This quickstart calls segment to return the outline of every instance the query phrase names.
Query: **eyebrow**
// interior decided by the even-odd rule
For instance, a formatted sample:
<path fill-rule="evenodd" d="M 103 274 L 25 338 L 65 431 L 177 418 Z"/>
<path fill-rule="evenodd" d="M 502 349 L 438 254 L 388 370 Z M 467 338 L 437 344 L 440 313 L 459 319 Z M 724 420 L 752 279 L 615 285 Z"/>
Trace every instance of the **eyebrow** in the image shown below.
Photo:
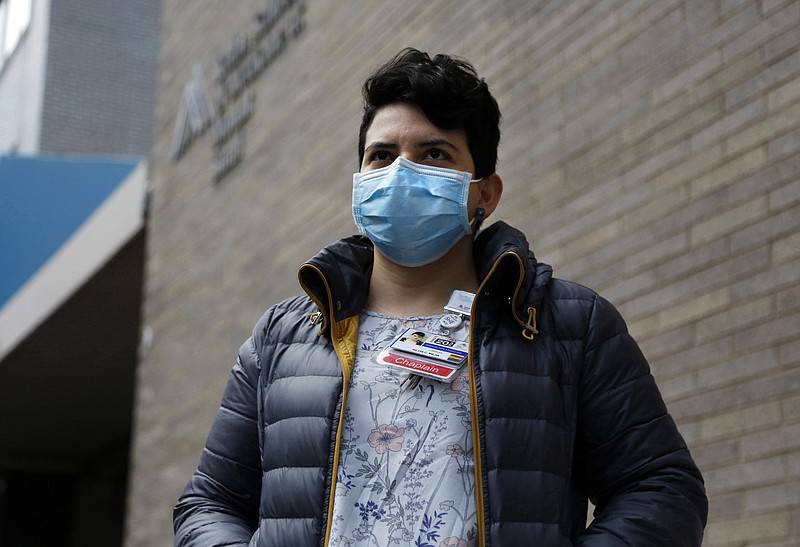
<path fill-rule="evenodd" d="M 415 144 L 415 148 L 427 148 L 435 146 L 445 147 L 458 152 L 458 148 L 450 142 L 445 139 L 430 139 L 432 140 L 421 141 Z M 376 141 L 366 146 L 365 151 L 375 149 L 375 148 L 382 149 L 396 150 L 399 146 L 395 143 L 384 141 Z"/>
<path fill-rule="evenodd" d="M 447 147 L 457 152 L 457 147 L 450 142 L 445 139 L 431 139 L 433 140 L 423 141 L 416 144 L 417 148 L 426 148 L 434 146 L 442 146 Z"/>

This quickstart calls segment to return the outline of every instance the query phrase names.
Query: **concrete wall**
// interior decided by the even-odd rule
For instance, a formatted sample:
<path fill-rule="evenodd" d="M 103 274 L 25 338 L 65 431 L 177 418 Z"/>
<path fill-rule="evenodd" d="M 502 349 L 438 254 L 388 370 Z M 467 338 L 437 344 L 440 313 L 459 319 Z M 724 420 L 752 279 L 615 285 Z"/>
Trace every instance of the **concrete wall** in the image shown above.
<path fill-rule="evenodd" d="M 0 81 L 0 153 L 33 154 L 43 152 L 147 156 L 152 148 L 156 65 L 159 46 L 159 29 L 160 1 L 146 0 L 125 1 L 81 0 L 58 2 L 35 0 L 32 4 L 31 24 L 16 50 L 1 69 Z"/>
<path fill-rule="evenodd" d="M 46 72 L 46 91 L 42 105 L 40 150 L 45 152 L 67 153 L 148 155 L 152 146 L 153 114 L 155 102 L 155 78 L 157 69 L 160 1 L 146 0 L 72 0 L 68 2 L 53 2 L 51 7 L 49 39 Z"/>
<path fill-rule="evenodd" d="M 243 161 L 215 184 L 212 128 L 199 135 L 176 161 L 170 158 L 175 124 L 193 67 L 202 69 L 210 99 L 219 94 L 216 63 L 252 27 L 254 14 L 275 2 L 241 1 L 233 11 L 226 2 L 165 0 L 153 161 L 154 196 L 150 229 L 145 319 L 149 343 L 142 347 L 128 519 L 127 546 L 162 545 L 171 542 L 171 508 L 196 463 L 235 353 L 264 309 L 279 299 L 298 292 L 296 267 L 325 243 L 354 231 L 350 214 L 350 176 L 355 169 L 361 83 L 373 67 L 405 45 L 459 54 L 471 59 L 490 84 L 504 114 L 499 170 L 507 187 L 497 216 L 527 231 L 539 259 L 554 264 L 556 275 L 589 284 L 619 306 L 649 359 L 664 396 L 707 479 L 712 509 L 704 546 L 790 546 L 800 541 L 800 235 L 800 3 L 794 0 L 506 1 L 308 1 L 301 30 L 244 88 L 252 94 L 252 114 L 223 148 Z M 287 25 L 294 6 L 263 39 L 265 44 Z M 247 105 L 233 100 L 227 114 Z"/>

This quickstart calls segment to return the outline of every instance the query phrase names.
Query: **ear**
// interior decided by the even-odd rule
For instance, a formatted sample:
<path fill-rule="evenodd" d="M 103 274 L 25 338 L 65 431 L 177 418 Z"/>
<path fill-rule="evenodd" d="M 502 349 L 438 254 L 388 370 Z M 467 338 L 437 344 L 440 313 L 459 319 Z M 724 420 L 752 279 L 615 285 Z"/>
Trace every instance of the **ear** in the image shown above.
<path fill-rule="evenodd" d="M 479 192 L 476 207 L 482 207 L 485 211 L 484 220 L 492 214 L 498 205 L 503 192 L 503 182 L 500 176 L 496 172 L 488 177 L 477 183 Z"/>

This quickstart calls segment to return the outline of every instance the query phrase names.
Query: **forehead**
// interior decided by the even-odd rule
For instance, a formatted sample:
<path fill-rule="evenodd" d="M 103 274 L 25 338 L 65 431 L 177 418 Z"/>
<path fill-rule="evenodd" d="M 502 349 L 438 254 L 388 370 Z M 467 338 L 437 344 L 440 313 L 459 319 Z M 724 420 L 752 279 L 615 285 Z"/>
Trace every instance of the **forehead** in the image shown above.
<path fill-rule="evenodd" d="M 389 142 L 397 144 L 412 143 L 416 141 L 426 141 L 438 139 L 446 140 L 459 147 L 468 150 L 465 130 L 453 130 L 441 129 L 432 123 L 418 106 L 404 103 L 394 103 L 382 107 L 378 109 L 369 128 L 366 132 L 366 145 L 369 146 L 371 142 Z"/>

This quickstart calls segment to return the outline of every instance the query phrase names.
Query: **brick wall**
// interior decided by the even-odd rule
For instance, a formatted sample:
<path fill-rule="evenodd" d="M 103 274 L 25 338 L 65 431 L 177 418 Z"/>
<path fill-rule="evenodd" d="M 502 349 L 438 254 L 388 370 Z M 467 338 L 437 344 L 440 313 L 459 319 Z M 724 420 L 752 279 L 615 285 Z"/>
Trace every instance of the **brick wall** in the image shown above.
<path fill-rule="evenodd" d="M 527 1 L 308 1 L 302 31 L 248 88 L 255 93 L 254 115 L 244 126 L 243 162 L 217 184 L 213 184 L 211 133 L 200 136 L 177 162 L 169 159 L 174 123 L 193 66 L 202 66 L 212 96 L 216 61 L 248 27 L 265 2 L 238 2 L 236 11 L 217 1 L 164 0 L 162 50 L 152 169 L 154 193 L 150 233 L 145 321 L 155 340 L 142 350 L 127 539 L 129 547 L 170 542 L 170 509 L 196 463 L 236 349 L 266 306 L 297 291 L 296 267 L 325 243 L 354 231 L 349 210 L 351 172 L 355 170 L 361 82 L 374 66 L 404 45 L 464 55 L 485 75 L 504 113 L 499 169 L 507 188 L 497 216 L 527 231 L 539 259 L 554 265 L 556 275 L 595 287 L 619 307 L 647 355 L 669 407 L 705 475 L 712 507 L 704 546 L 790 546 L 800 542 L 800 203 L 800 2 L 775 0 Z"/>

